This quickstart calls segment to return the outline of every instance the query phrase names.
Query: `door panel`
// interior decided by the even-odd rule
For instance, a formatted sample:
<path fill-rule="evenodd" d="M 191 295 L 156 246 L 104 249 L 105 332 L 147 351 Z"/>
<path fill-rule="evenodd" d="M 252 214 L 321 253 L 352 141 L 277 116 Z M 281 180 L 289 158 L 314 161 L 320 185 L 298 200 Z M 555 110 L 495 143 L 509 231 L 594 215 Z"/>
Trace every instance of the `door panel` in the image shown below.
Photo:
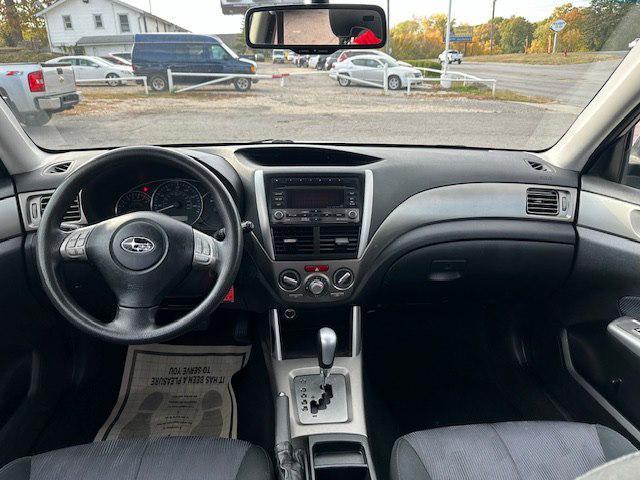
<path fill-rule="evenodd" d="M 634 188 L 587 174 L 582 180 L 577 226 L 578 246 L 573 271 L 559 306 L 567 332 L 567 354 L 575 369 L 572 374 L 579 383 L 585 383 L 599 395 L 591 395 L 602 407 L 618 419 L 629 435 L 639 441 L 640 407 L 637 400 L 640 389 L 640 364 L 614 336 L 607 332 L 607 326 L 621 316 L 640 317 L 640 192 Z"/>
<path fill-rule="evenodd" d="M 24 238 L 13 183 L 0 164 L 0 306 L 0 429 L 0 467 L 15 458 L 29 454 L 43 428 L 51 420 L 56 403 L 68 377 L 66 373 L 68 359 L 62 348 L 66 326 L 61 327 L 59 320 L 34 297 L 32 288 L 35 284 L 27 273 L 24 250 Z"/>

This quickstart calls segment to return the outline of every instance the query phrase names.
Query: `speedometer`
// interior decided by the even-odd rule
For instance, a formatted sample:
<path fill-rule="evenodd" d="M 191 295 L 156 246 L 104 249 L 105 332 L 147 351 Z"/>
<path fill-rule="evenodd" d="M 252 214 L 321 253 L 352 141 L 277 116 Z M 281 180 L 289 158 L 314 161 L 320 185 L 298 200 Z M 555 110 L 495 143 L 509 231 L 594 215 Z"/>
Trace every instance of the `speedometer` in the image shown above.
<path fill-rule="evenodd" d="M 151 209 L 156 212 L 163 213 L 179 221 L 192 225 L 200 218 L 203 210 L 203 200 L 197 188 L 190 183 L 182 180 L 171 180 L 164 183 L 157 188 L 153 195 L 151 203 Z"/>

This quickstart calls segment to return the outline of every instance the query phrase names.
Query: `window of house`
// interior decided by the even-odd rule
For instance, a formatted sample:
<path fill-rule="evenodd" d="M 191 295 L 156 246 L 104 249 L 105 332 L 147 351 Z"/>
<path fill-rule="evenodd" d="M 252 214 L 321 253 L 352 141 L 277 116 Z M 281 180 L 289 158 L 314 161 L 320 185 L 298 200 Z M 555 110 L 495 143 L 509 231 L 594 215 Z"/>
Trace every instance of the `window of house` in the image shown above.
<path fill-rule="evenodd" d="M 120 14 L 118 15 L 120 26 L 120 30 L 122 33 L 126 33 L 131 32 L 130 24 L 129 22 L 129 18 L 127 14 Z"/>
<path fill-rule="evenodd" d="M 94 14 L 94 21 L 95 27 L 96 29 L 100 29 L 104 28 L 104 26 L 102 16 L 101 14 Z"/>
<path fill-rule="evenodd" d="M 65 31 L 66 30 L 72 30 L 73 28 L 72 20 L 70 15 L 63 15 L 62 18 Z"/>

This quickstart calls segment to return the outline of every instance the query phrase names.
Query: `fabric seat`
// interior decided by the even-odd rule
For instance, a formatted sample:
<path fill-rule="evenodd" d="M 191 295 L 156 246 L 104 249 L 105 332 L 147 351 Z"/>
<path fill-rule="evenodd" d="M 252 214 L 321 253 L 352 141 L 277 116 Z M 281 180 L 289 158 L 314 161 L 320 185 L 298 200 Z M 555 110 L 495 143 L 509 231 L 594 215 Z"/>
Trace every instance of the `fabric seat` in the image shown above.
<path fill-rule="evenodd" d="M 397 440 L 392 453 L 391 464 L 391 480 L 513 480 L 572 480 L 607 462 L 636 451 L 633 445 L 618 433 L 604 426 L 565 422 L 510 422 L 503 423 L 448 427 L 412 433 Z"/>
<path fill-rule="evenodd" d="M 0 480 L 209 480 L 273 480 L 271 461 L 264 450 L 243 441 L 226 439 L 173 437 L 144 440 L 124 440 L 101 442 L 73 447 L 19 459 L 0 469 Z"/>

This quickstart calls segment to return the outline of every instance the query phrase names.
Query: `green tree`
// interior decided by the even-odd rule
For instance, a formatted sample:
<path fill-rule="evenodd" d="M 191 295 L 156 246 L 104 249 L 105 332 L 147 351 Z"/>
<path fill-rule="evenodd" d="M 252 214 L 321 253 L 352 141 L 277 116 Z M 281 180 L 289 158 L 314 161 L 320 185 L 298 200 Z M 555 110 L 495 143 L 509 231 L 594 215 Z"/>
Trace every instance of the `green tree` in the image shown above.
<path fill-rule="evenodd" d="M 2 21 L 1 32 L 5 44 L 9 46 L 15 46 L 23 40 L 21 20 L 16 4 L 15 0 L 4 0 L 0 2 L 0 20 Z"/>
<path fill-rule="evenodd" d="M 500 35 L 500 39 L 499 44 L 500 48 L 503 53 L 514 53 L 523 52 L 528 41 L 532 36 L 536 27 L 522 16 L 514 16 L 505 20 L 499 25 Z"/>
<path fill-rule="evenodd" d="M 423 25 L 425 30 L 434 30 L 438 32 L 442 35 L 443 42 L 446 36 L 447 24 L 447 15 L 441 13 L 439 14 L 435 14 L 423 20 Z M 452 32 L 455 25 L 455 19 L 452 19 L 451 26 Z"/>
<path fill-rule="evenodd" d="M 605 49 L 626 49 L 628 43 L 634 38 L 638 36 L 638 22 L 638 11 L 640 7 L 640 0 L 591 0 L 590 5 L 586 10 L 585 15 L 584 36 L 589 49 L 597 51 Z M 632 39 L 628 38 L 636 34 Z"/>

